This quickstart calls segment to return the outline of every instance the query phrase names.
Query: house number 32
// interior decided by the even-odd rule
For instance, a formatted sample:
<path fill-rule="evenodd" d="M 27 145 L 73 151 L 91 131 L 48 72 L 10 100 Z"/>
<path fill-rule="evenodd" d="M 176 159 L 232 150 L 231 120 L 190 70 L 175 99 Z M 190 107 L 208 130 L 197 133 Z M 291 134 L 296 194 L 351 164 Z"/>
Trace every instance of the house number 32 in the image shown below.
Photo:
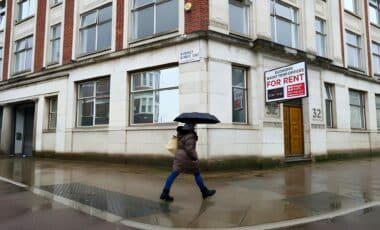
<path fill-rule="evenodd" d="M 318 120 L 322 119 L 322 113 L 321 109 L 314 108 L 312 109 L 313 113 L 313 119 L 320 119 Z"/>

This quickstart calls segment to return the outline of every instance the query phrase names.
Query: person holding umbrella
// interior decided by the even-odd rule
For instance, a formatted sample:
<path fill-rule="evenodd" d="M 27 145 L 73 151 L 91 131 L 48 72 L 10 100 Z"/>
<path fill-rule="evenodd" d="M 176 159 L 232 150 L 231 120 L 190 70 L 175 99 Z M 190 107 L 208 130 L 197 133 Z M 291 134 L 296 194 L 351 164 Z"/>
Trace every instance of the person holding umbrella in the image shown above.
<path fill-rule="evenodd" d="M 197 133 L 195 132 L 195 128 L 198 123 L 219 123 L 219 120 L 214 116 L 210 114 L 206 113 L 183 113 L 174 120 L 185 123 L 185 125 L 177 127 L 177 149 L 173 163 L 173 168 L 171 173 L 168 177 L 165 183 L 160 199 L 169 202 L 173 201 L 175 199 L 169 195 L 171 187 L 174 181 L 180 173 L 193 174 L 196 182 L 202 194 L 203 199 L 212 196 L 216 193 L 216 190 L 209 190 L 205 185 L 201 176 L 200 171 L 199 162 L 196 150 L 196 143 L 198 139 Z"/>

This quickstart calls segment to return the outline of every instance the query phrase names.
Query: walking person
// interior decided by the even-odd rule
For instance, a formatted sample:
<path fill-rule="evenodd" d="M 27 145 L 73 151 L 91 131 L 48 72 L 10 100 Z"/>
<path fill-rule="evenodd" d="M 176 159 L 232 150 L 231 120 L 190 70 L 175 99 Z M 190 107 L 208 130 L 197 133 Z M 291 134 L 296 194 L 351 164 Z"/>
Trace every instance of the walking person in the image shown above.
<path fill-rule="evenodd" d="M 173 169 L 171 173 L 168 177 L 164 186 L 160 199 L 170 202 L 175 199 L 169 195 L 171 187 L 174 181 L 180 173 L 189 174 L 193 174 L 196 182 L 202 194 L 203 199 L 211 196 L 215 194 L 216 190 L 210 190 L 205 186 L 202 178 L 200 172 L 199 162 L 196 150 L 196 143 L 198 139 L 197 133 L 195 131 L 196 122 L 192 122 L 191 123 L 187 123 L 183 126 L 177 127 L 177 149 L 174 160 L 173 165 Z"/>

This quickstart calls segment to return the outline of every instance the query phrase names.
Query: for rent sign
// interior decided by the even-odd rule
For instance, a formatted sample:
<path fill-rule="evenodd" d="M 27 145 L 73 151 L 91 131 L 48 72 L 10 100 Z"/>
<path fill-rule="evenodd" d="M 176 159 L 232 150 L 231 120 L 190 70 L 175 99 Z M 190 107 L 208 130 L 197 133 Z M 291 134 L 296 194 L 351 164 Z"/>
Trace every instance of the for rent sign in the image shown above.
<path fill-rule="evenodd" d="M 266 98 L 266 102 L 282 101 L 300 98 L 308 96 L 307 77 L 306 65 L 305 62 L 302 62 L 287 66 L 265 72 L 265 80 Z"/>

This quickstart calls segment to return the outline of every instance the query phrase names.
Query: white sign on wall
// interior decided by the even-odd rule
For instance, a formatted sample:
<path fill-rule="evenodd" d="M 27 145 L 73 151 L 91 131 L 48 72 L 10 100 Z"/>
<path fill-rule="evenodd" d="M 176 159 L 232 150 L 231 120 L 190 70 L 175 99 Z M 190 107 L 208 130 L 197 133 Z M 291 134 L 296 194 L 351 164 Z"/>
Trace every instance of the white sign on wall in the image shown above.
<path fill-rule="evenodd" d="M 179 63 L 182 64 L 186 63 L 195 62 L 200 60 L 200 53 L 199 48 L 195 48 L 197 49 L 186 50 L 188 51 L 182 51 L 180 54 Z"/>
<path fill-rule="evenodd" d="M 307 75 L 307 71 L 305 62 L 303 62 L 271 70 L 265 72 L 265 82 L 266 102 L 283 101 L 289 100 L 306 97 L 308 96 Z"/>

